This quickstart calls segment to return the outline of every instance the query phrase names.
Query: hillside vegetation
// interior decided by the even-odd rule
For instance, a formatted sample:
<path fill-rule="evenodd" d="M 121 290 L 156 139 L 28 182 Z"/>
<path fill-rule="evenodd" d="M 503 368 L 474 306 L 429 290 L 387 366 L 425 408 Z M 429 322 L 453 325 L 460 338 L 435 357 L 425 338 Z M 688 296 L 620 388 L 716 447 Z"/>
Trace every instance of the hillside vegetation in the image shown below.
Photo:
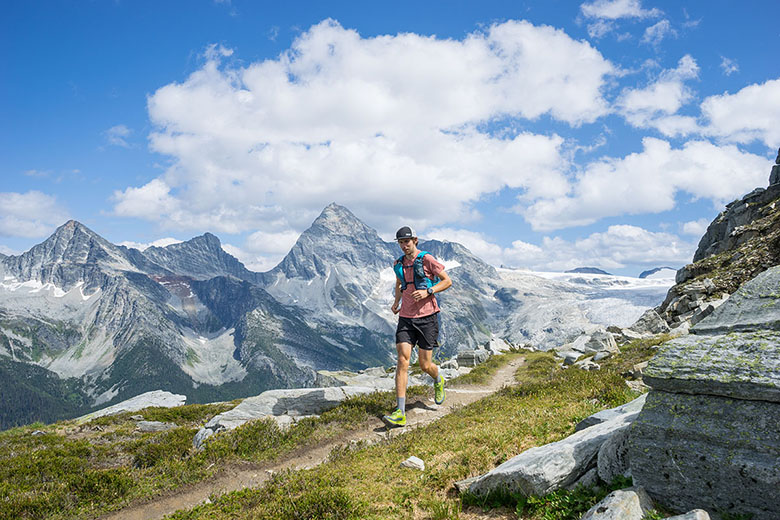
<path fill-rule="evenodd" d="M 561 439 L 572 433 L 577 422 L 597 411 L 622 404 L 637 396 L 626 386 L 623 375 L 637 362 L 648 359 L 661 339 L 630 343 L 621 355 L 605 362 L 601 371 L 561 370 L 551 354 L 526 352 L 498 356 L 472 372 L 470 382 L 485 376 L 511 356 L 523 355 L 527 362 L 517 371 L 517 385 L 506 388 L 433 423 L 377 444 L 344 446 L 332 453 L 329 461 L 310 470 L 278 473 L 268 485 L 212 498 L 214 503 L 174 515 L 178 519 L 245 518 L 458 518 L 471 509 L 502 505 L 511 519 L 516 510 L 521 518 L 575 518 L 606 493 L 608 488 L 557 493 L 543 498 L 504 497 L 490 502 L 463 499 L 454 492 L 454 481 L 483 473 L 528 448 Z M 83 425 L 68 421 L 46 426 L 38 424 L 0 433 L 0 518 L 94 518 L 104 512 L 121 508 L 135 500 L 151 497 L 205 479 L 232 464 L 256 464 L 271 461 L 363 425 L 393 407 L 393 396 L 387 392 L 351 399 L 316 419 L 307 419 L 283 432 L 271 421 L 256 421 L 215 437 L 201 452 L 193 451 L 192 438 L 200 426 L 212 416 L 237 404 L 189 405 L 172 409 L 148 409 L 138 413 L 145 419 L 176 423 L 176 427 L 166 432 L 139 433 L 130 414 L 102 418 Z M 426 462 L 425 473 L 399 467 L 400 462 L 413 454 Z M 418 386 L 409 393 L 412 398 L 431 391 Z"/>

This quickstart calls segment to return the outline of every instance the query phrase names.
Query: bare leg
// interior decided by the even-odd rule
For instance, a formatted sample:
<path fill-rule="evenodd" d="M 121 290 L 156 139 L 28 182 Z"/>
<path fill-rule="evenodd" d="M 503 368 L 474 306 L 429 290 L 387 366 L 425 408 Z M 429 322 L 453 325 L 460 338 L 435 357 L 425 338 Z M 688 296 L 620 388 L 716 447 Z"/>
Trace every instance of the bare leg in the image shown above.
<path fill-rule="evenodd" d="M 432 362 L 433 351 L 431 350 L 418 349 L 419 364 L 421 369 L 432 377 L 435 382 L 439 376 L 438 366 Z"/>
<path fill-rule="evenodd" d="M 408 371 L 412 349 L 412 345 L 409 343 L 397 343 L 396 345 L 398 357 L 397 358 L 397 364 L 395 380 L 396 384 L 396 394 L 398 398 L 406 398 L 406 389 L 408 381 Z"/>

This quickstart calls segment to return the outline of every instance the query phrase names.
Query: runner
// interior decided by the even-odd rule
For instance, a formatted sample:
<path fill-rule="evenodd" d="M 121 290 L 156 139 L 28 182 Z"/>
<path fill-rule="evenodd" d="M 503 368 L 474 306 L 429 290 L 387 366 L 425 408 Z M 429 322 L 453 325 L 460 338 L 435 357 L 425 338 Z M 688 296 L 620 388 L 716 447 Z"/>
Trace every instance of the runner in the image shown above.
<path fill-rule="evenodd" d="M 442 264 L 429 253 L 417 249 L 418 237 L 410 227 L 404 226 L 397 231 L 396 238 L 403 254 L 394 267 L 397 276 L 395 290 L 395 300 L 391 308 L 394 314 L 400 314 L 396 334 L 397 362 L 396 381 L 397 409 L 391 414 L 382 418 L 390 426 L 398 427 L 406 425 L 405 405 L 409 363 L 413 346 L 417 346 L 420 368 L 433 378 L 436 404 L 442 404 L 445 398 L 444 380 L 439 373 L 438 366 L 432 362 L 433 349 L 438 347 L 439 317 L 440 308 L 434 295 L 451 287 L 452 283 Z"/>

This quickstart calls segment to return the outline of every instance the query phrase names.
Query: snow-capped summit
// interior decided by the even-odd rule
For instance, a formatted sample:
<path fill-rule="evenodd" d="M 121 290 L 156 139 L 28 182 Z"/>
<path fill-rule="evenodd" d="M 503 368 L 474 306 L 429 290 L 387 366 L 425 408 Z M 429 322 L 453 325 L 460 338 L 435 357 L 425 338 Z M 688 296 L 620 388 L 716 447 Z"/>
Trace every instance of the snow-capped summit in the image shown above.
<path fill-rule="evenodd" d="M 79 282 L 94 283 L 97 273 L 136 272 L 152 269 L 162 270 L 159 266 L 152 265 L 149 261 L 139 254 L 130 253 L 126 248 L 112 244 L 82 224 L 74 220 L 70 220 L 58 228 L 49 238 L 19 256 L 6 257 L 2 262 L 5 272 L 19 281 L 35 281 L 53 285 L 67 291 Z"/>

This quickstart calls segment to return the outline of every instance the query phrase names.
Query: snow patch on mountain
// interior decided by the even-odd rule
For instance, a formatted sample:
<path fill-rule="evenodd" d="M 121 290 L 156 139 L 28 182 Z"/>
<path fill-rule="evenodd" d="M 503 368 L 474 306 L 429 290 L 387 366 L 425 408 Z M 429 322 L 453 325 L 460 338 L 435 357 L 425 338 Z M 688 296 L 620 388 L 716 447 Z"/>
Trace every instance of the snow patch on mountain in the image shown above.
<path fill-rule="evenodd" d="M 247 370 L 232 356 L 235 349 L 234 339 L 235 329 L 224 330 L 208 337 L 198 333 L 188 328 L 183 331 L 183 339 L 186 350 L 186 360 L 181 369 L 198 383 L 217 385 L 232 381 L 241 381 L 247 374 Z"/>
<path fill-rule="evenodd" d="M 100 373 L 112 365 L 115 359 L 116 351 L 110 339 L 103 330 L 97 329 L 93 336 L 70 348 L 58 356 L 51 358 L 44 356 L 38 364 L 56 373 L 62 378 L 73 377 L 79 378 Z"/>

